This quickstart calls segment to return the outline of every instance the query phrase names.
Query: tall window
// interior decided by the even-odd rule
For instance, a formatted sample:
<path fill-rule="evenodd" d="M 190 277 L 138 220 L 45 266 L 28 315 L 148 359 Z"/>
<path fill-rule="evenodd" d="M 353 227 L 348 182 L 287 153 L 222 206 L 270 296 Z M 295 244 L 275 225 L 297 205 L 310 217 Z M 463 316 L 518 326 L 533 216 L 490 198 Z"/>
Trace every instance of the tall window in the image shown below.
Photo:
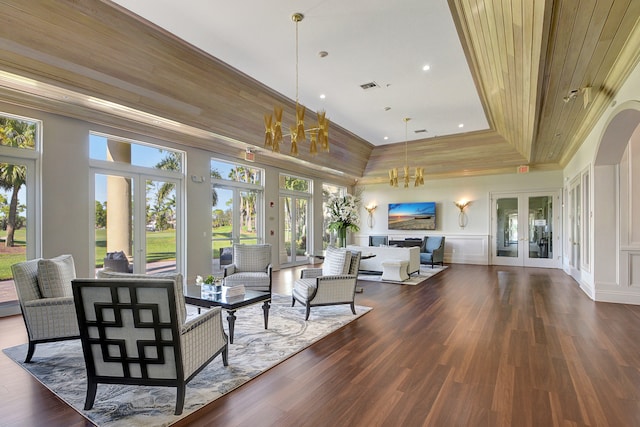
<path fill-rule="evenodd" d="M 310 179 L 285 174 L 281 174 L 279 179 L 280 195 L 280 236 L 280 264 L 289 265 L 307 263 L 307 254 L 311 245 L 309 233 L 313 229 L 311 221 L 311 200 L 313 187 Z"/>
<path fill-rule="evenodd" d="M 231 247 L 233 243 L 255 244 L 264 242 L 263 217 L 263 170 L 251 166 L 223 161 L 218 159 L 211 159 L 212 200 L 212 245 L 214 264 L 214 272 L 226 264 L 231 262 Z"/>
<path fill-rule="evenodd" d="M 323 199 L 323 249 L 325 249 L 331 245 L 336 246 L 336 233 L 330 230 L 329 229 L 329 219 L 327 205 L 329 199 L 333 196 L 344 196 L 348 193 L 346 187 L 339 186 L 326 183 L 323 183 L 322 193 Z"/>
<path fill-rule="evenodd" d="M 166 271 L 182 271 L 183 256 L 182 239 L 182 197 L 184 153 L 174 150 L 93 132 L 90 137 L 90 154 L 95 190 L 95 267 L 100 268 L 107 264 L 112 268 L 124 271 L 143 273 Z"/>
<path fill-rule="evenodd" d="M 36 193 L 38 192 L 36 174 L 40 150 L 41 121 L 0 113 L 0 237 L 0 308 L 17 307 L 17 297 L 13 283 L 10 266 L 15 263 L 35 258 L 40 254 L 40 243 L 37 239 L 39 225 Z M 10 310 L 5 314 L 14 314 Z"/>

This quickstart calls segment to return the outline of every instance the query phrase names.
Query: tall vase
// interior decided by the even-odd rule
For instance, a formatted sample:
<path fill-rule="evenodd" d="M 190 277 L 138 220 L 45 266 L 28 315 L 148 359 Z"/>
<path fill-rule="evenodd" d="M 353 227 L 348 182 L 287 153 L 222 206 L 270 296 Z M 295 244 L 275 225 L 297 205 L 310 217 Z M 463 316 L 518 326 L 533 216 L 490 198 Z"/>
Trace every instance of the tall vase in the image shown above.
<path fill-rule="evenodd" d="M 346 239 L 347 229 L 345 228 L 341 228 L 337 230 L 338 234 L 338 247 L 345 247 L 346 245 Z"/>

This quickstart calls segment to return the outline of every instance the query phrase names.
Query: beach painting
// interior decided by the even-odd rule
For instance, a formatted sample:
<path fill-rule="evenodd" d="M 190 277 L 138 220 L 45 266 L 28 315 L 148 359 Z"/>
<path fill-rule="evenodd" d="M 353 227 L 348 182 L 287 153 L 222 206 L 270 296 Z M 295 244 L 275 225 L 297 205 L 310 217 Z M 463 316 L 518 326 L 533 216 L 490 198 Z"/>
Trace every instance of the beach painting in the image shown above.
<path fill-rule="evenodd" d="M 395 230 L 436 230 L 436 202 L 416 202 L 414 203 L 391 203 L 388 207 L 388 228 Z"/>

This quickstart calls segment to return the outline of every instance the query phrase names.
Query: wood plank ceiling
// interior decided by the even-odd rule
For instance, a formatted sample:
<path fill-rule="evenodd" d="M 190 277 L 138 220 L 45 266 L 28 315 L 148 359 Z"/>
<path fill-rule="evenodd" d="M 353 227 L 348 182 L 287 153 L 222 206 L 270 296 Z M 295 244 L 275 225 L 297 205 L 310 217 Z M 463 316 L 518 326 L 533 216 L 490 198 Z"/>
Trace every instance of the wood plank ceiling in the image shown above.
<path fill-rule="evenodd" d="M 640 0 L 565 0 L 525 1 L 495 0 L 449 0 L 449 4 L 492 129 L 488 132 L 412 141 L 408 144 L 409 166 L 424 166 L 427 179 L 431 178 L 515 172 L 518 165 L 527 164 L 534 170 L 558 169 L 564 167 L 592 128 L 596 120 L 613 101 L 615 94 L 638 61 L 640 52 Z M 389 167 L 402 167 L 404 160 L 404 144 L 394 144 L 374 148 L 362 182 L 381 182 L 387 180 Z M 571 91 L 577 91 L 575 96 L 566 101 Z M 584 108 L 585 96 L 589 96 L 589 104 Z"/>
<path fill-rule="evenodd" d="M 638 61 L 640 53 L 640 0 L 560 0 L 522 1 L 500 0 L 447 0 L 492 130 L 408 142 L 409 166 L 424 166 L 426 179 L 514 172 L 519 164 L 529 164 L 533 170 L 556 169 L 565 166 Z M 0 70 L 30 78 L 61 91 L 99 98 L 181 123 L 186 131 L 147 123 L 141 129 L 163 136 L 169 135 L 182 143 L 238 156 L 245 146 L 262 146 L 263 135 L 262 114 L 278 102 L 292 112 L 293 102 L 199 50 L 108 1 L 79 0 L 72 2 L 0 0 L 4 22 L 0 29 Z M 375 146 L 336 126 L 331 133 L 331 156 L 314 156 L 301 152 L 299 159 L 265 153 L 261 162 L 282 166 L 291 161 L 296 169 L 327 173 L 362 183 L 386 182 L 390 167 L 402 167 L 405 162 L 405 143 Z M 112 125 L 118 121 L 118 112 L 96 112 L 73 96 L 39 90 L 22 95 L 9 85 L 0 82 L 0 99 Z M 137 130 L 125 113 L 119 116 L 121 126 Z"/>

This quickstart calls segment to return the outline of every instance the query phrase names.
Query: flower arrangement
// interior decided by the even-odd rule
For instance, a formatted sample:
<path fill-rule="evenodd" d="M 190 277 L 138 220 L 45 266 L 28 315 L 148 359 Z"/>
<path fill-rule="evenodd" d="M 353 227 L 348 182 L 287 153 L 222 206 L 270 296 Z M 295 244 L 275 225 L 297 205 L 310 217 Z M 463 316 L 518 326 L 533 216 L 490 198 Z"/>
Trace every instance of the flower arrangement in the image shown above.
<path fill-rule="evenodd" d="M 331 196 L 327 205 L 327 214 L 329 225 L 329 229 L 337 231 L 340 243 L 340 246 L 344 246 L 346 239 L 346 234 L 347 230 L 356 232 L 359 231 L 359 218 L 357 205 L 358 201 L 356 197 L 350 194 L 343 196 Z"/>
<path fill-rule="evenodd" d="M 196 278 L 196 283 L 199 287 L 200 286 L 203 284 L 210 284 L 208 285 L 214 284 L 214 283 L 216 279 L 213 275 L 209 275 L 205 278 L 203 280 L 203 277 L 199 275 L 197 275 Z"/>

